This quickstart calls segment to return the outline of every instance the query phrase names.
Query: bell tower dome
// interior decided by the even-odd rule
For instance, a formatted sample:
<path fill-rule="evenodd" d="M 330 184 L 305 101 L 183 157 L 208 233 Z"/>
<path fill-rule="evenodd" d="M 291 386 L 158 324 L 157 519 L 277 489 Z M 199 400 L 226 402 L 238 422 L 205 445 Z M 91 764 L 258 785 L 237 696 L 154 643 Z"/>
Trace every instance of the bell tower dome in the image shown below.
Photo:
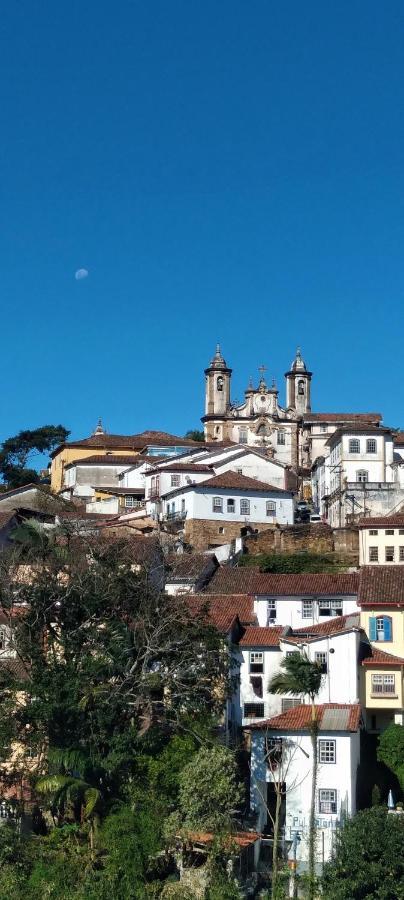
<path fill-rule="evenodd" d="M 312 373 L 307 370 L 305 363 L 302 357 L 300 348 L 298 346 L 296 354 L 289 371 L 285 373 L 286 383 L 286 408 L 295 410 L 299 415 L 303 415 L 311 410 L 311 397 L 310 399 Z"/>

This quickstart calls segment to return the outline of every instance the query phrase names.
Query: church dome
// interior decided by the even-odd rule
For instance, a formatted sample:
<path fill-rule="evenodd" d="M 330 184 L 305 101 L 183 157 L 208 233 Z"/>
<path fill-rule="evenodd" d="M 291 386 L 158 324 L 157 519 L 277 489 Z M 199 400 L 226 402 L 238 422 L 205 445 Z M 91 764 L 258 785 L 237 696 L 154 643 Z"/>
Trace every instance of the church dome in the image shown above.
<path fill-rule="evenodd" d="M 296 356 L 291 365 L 291 371 L 297 371 L 306 372 L 306 366 L 304 361 L 301 355 L 300 347 L 298 347 L 296 351 Z"/>
<path fill-rule="evenodd" d="M 210 367 L 213 368 L 227 368 L 226 363 L 222 355 L 219 344 L 217 344 L 215 354 L 211 362 Z"/>

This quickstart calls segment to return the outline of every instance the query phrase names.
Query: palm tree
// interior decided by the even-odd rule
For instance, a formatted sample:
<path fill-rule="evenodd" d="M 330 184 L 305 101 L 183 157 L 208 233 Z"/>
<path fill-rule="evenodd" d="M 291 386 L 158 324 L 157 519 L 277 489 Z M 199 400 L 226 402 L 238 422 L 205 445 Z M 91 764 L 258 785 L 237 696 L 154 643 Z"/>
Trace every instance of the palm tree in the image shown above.
<path fill-rule="evenodd" d="M 306 654 L 297 651 L 286 656 L 282 663 L 281 670 L 272 677 L 268 685 L 268 689 L 270 693 L 286 695 L 299 695 L 303 698 L 309 696 L 311 704 L 311 724 L 310 731 L 312 747 L 312 777 L 309 828 L 309 900 L 313 900 L 315 888 L 315 805 L 318 761 L 317 746 L 318 723 L 317 722 L 315 700 L 318 695 L 321 685 L 321 671 L 319 666 L 311 661 Z"/>
<path fill-rule="evenodd" d="M 52 809 L 59 815 L 64 815 L 66 807 L 70 807 L 73 811 L 75 818 L 82 822 L 87 821 L 89 825 L 89 836 L 91 852 L 94 848 L 94 840 L 97 822 L 102 802 L 102 790 L 93 783 L 95 774 L 86 756 L 79 750 L 69 750 L 53 750 L 49 755 L 52 766 L 59 769 L 59 772 L 41 777 L 36 784 L 36 788 L 40 793 L 50 796 Z"/>

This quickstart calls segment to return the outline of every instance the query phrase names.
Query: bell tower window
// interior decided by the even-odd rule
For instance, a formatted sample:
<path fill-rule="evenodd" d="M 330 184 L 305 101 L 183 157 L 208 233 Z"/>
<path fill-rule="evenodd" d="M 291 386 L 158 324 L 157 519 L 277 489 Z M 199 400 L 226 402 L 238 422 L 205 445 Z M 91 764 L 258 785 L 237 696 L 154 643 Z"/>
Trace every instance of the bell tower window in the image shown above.
<path fill-rule="evenodd" d="M 299 379 L 298 384 L 298 395 L 303 396 L 304 396 L 305 390 L 304 380 L 303 379 Z"/>
<path fill-rule="evenodd" d="M 220 375 L 217 379 L 217 389 L 219 392 L 223 391 L 223 379 Z"/>

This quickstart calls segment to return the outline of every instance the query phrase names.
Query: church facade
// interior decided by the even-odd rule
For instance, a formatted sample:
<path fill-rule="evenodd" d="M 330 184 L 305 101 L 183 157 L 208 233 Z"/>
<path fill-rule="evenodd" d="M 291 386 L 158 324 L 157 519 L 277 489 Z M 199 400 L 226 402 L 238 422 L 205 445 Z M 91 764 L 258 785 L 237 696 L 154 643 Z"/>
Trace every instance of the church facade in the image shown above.
<path fill-rule="evenodd" d="M 260 366 L 260 380 L 256 387 L 251 381 L 246 389 L 244 403 L 231 403 L 231 379 L 232 371 L 227 365 L 218 345 L 211 363 L 205 370 L 205 413 L 202 419 L 206 441 L 231 442 L 248 445 L 265 451 L 267 455 L 297 470 L 309 470 L 312 464 L 321 454 L 330 435 L 338 428 L 351 424 L 365 423 L 378 426 L 381 420 L 380 413 L 311 413 L 311 386 L 312 374 L 307 368 L 299 348 L 289 369 L 285 374 L 286 386 L 286 405 L 281 407 L 279 400 L 279 392 L 275 384 L 268 386 L 264 377 L 265 368 Z"/>

